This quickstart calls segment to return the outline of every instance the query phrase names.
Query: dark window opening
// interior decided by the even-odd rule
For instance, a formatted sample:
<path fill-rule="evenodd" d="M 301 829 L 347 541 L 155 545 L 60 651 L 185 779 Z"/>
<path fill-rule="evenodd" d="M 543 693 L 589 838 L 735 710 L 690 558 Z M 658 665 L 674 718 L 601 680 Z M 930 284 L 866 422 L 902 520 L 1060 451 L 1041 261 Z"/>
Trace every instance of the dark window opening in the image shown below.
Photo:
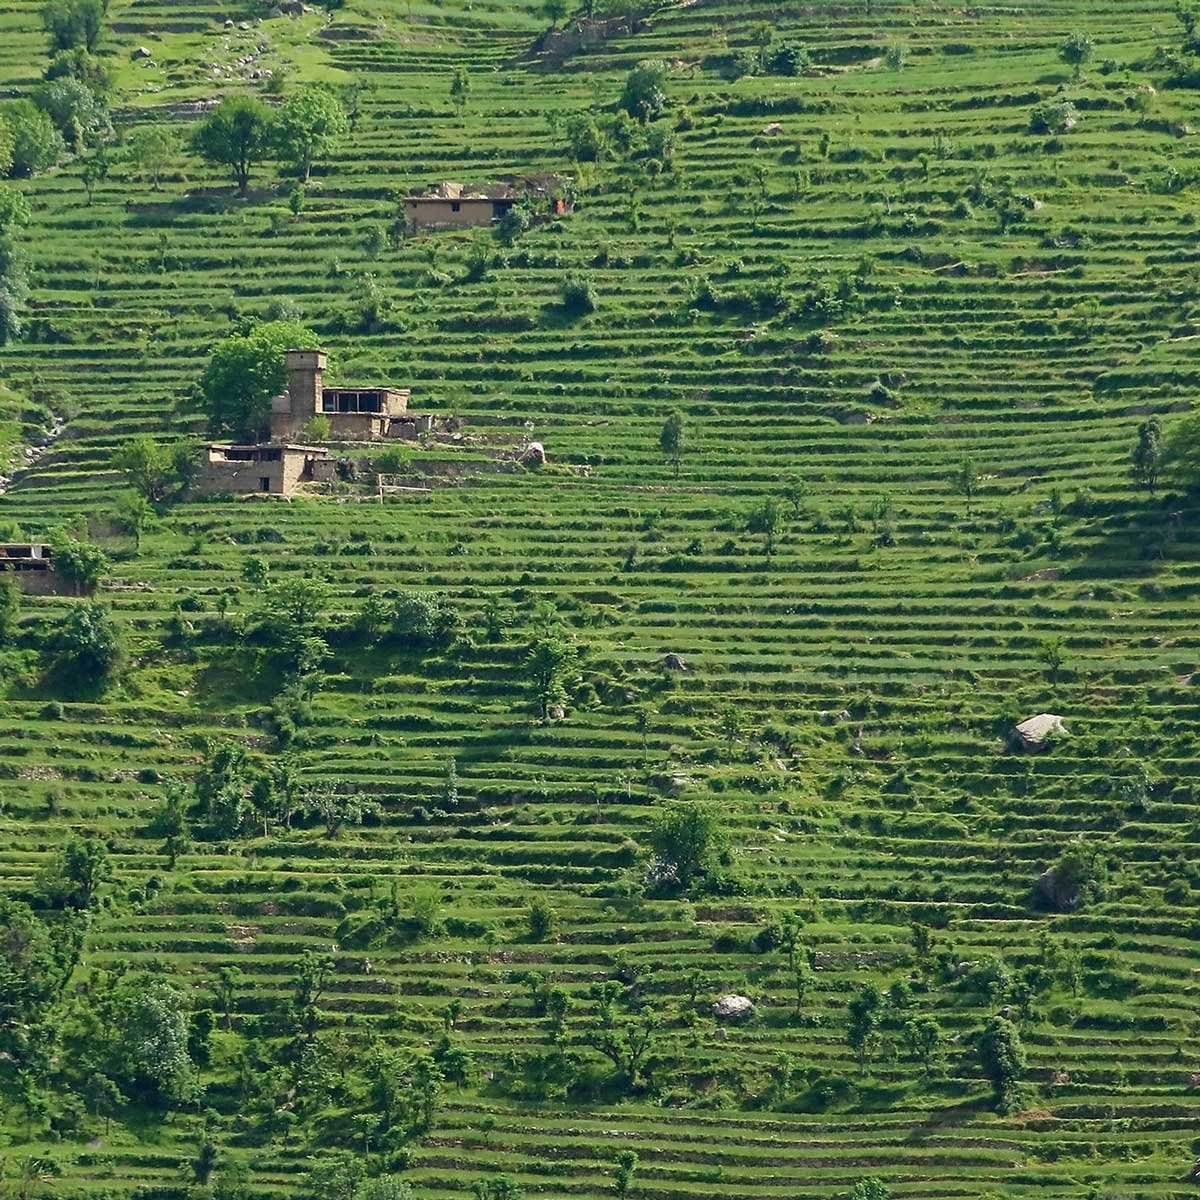
<path fill-rule="evenodd" d="M 354 389 L 325 389 L 322 394 L 322 412 L 332 414 L 381 413 L 383 409 L 383 393 L 377 389 L 360 390 Z"/>
<path fill-rule="evenodd" d="M 260 477 L 260 491 L 265 493 L 270 491 L 270 487 L 271 481 L 269 477 Z"/>
<path fill-rule="evenodd" d="M 453 201 L 451 204 L 451 212 L 457 213 L 461 211 L 461 203 L 458 201 Z"/>

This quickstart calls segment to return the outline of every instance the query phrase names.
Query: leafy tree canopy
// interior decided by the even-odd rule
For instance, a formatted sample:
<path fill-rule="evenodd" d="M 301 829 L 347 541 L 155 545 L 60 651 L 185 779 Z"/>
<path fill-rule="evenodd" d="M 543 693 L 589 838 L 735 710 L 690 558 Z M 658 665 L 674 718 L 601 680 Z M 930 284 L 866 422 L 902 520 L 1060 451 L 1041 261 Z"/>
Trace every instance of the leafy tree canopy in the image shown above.
<path fill-rule="evenodd" d="M 225 432 L 239 437 L 254 435 L 268 421 L 270 398 L 285 390 L 287 383 L 282 354 L 289 349 L 317 349 L 319 340 L 314 332 L 297 320 L 285 319 L 260 323 L 245 334 L 233 335 L 217 345 L 201 378 L 200 387 L 210 428 L 214 433 Z"/>
<path fill-rule="evenodd" d="M 107 680 L 122 662 L 124 654 L 123 641 L 120 630 L 105 607 L 96 602 L 73 608 L 59 629 L 48 638 L 46 648 L 48 666 L 64 680 L 93 685 Z"/>
<path fill-rule="evenodd" d="M 668 72 L 667 64 L 660 60 L 642 60 L 629 72 L 619 103 L 620 108 L 643 122 L 653 120 L 662 114 L 667 104 L 665 85 Z"/>
<path fill-rule="evenodd" d="M 99 44 L 103 31 L 109 0 L 47 0 L 42 9 L 43 25 L 49 35 L 51 51 L 71 50 L 80 47 L 93 52 Z"/>
<path fill-rule="evenodd" d="M 329 152 L 348 131 L 349 122 L 341 101 L 333 91 L 321 84 L 305 85 L 287 98 L 279 110 L 275 120 L 275 138 L 280 151 L 298 167 L 304 180 L 309 180 L 314 159 Z"/>
<path fill-rule="evenodd" d="M 0 105 L 0 118 L 7 125 L 12 144 L 9 174 L 18 177 L 28 177 L 56 165 L 66 149 L 64 141 L 50 116 L 29 100 L 19 99 Z"/>
<path fill-rule="evenodd" d="M 240 194 L 246 195 L 252 167 L 268 154 L 274 135 L 274 113 L 268 105 L 255 97 L 235 94 L 226 96 L 194 133 L 192 140 L 192 148 L 209 162 L 227 167 L 235 178 Z"/>
<path fill-rule="evenodd" d="M 690 801 L 670 804 L 656 819 L 650 830 L 649 841 L 657 857 L 668 868 L 679 885 L 685 887 L 715 866 L 719 855 L 727 843 L 726 832 L 715 808 Z"/>

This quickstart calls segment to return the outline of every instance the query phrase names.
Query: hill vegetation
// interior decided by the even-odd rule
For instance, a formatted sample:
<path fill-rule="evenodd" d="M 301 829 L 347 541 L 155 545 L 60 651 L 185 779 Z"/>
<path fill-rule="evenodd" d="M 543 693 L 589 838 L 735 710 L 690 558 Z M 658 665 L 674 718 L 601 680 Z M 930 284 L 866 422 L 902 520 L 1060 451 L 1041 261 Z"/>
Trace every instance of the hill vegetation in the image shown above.
<path fill-rule="evenodd" d="M 309 5 L 2 0 L 0 31 L 0 541 L 49 541 L 72 596 L 0 592 L 0 1186 L 15 1197 L 372 1200 L 445 1197 L 1169 1197 L 1193 1195 L 1199 1109 L 1196 617 L 1198 423 L 1195 117 L 1200 49 L 1193 12 L 1140 2 L 966 9 L 945 4 L 765 5 L 706 0 L 658 7 L 446 0 Z M 341 484 L 287 501 L 186 496 L 199 439 L 251 427 L 280 381 L 270 356 L 301 335 L 330 350 L 336 380 L 402 386 L 453 435 L 347 456 Z M 574 211 L 545 220 L 519 207 L 492 229 L 406 232 L 403 198 L 445 179 L 481 183 L 545 172 L 570 177 Z M 1038 713 L 1062 716 L 1038 753 L 1019 753 L 1012 728 Z M 547 463 L 498 469 L 492 447 L 537 440 Z M 413 490 L 375 491 L 373 465 Z"/>

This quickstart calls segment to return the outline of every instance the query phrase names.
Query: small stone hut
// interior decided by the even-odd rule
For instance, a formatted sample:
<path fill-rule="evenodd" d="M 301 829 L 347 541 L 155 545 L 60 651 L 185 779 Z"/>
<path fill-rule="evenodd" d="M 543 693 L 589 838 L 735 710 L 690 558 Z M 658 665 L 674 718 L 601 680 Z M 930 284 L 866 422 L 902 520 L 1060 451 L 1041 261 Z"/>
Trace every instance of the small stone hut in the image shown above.
<path fill-rule="evenodd" d="M 548 218 L 569 213 L 573 208 L 566 179 L 552 174 L 539 174 L 515 179 L 509 178 L 486 184 L 469 184 L 447 181 L 434 185 L 425 193 L 406 197 L 404 201 L 406 227 L 409 233 L 431 228 L 462 228 L 488 225 L 503 218 L 517 204 L 527 200 L 532 204 L 536 216 Z"/>
<path fill-rule="evenodd" d="M 291 495 L 305 483 L 333 482 L 336 478 L 335 461 L 324 447 L 277 442 L 257 445 L 209 444 L 204 447 L 200 467 L 190 489 L 194 495 L 208 495 L 224 493 L 247 494 Z"/>
<path fill-rule="evenodd" d="M 12 575 L 22 591 L 29 594 L 46 594 L 74 590 L 66 585 L 54 567 L 52 546 L 42 543 L 0 543 L 0 575 Z"/>

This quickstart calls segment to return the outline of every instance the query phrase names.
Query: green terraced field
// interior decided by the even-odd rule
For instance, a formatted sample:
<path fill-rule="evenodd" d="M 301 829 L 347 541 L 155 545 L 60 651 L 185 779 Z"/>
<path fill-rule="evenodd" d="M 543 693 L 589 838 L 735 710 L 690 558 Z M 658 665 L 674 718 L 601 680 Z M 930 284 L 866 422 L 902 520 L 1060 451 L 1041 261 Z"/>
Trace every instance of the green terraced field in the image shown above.
<path fill-rule="evenodd" d="M 1186 1197 L 1200 1142 L 1200 870 L 1198 508 L 1182 491 L 1136 491 L 1128 467 L 1138 424 L 1157 413 L 1170 430 L 1200 384 L 1200 275 L 1194 171 L 1198 93 L 1164 86 L 1182 29 L 1166 0 L 966 8 L 943 3 L 794 4 L 699 0 L 654 11 L 646 27 L 552 63 L 532 51 L 547 22 L 533 3 L 365 0 L 238 29 L 249 13 L 213 0 L 112 0 L 107 42 L 118 136 L 157 121 L 185 131 L 197 118 L 183 104 L 236 88 L 227 65 L 251 50 L 289 81 L 370 79 L 359 122 L 315 175 L 299 216 L 273 163 L 257 168 L 247 200 L 195 156 L 181 153 L 157 191 L 117 153 L 89 203 L 77 160 L 18 184 L 32 207 L 27 335 L 0 350 L 3 384 L 67 415 L 62 435 L 0 495 L 0 523 L 32 539 L 83 521 L 113 561 L 98 594 L 128 631 L 129 664 L 107 693 L 80 697 L 40 676 L 37 646 L 80 600 L 32 597 L 0 662 L 0 889 L 23 898 L 69 837 L 102 837 L 113 863 L 64 1002 L 117 962 L 165 974 L 217 1020 L 201 1098 L 168 1112 L 135 1102 L 61 1133 L 61 1086 L 30 1116 L 12 1058 L 2 1063 L 6 1196 L 209 1197 L 189 1165 L 205 1135 L 217 1147 L 216 1196 L 341 1197 L 312 1172 L 342 1148 L 432 1200 L 505 1174 L 532 1199 L 610 1196 L 619 1151 L 639 1156 L 630 1195 L 656 1200 L 837 1198 L 876 1175 L 899 1197 Z M 136 546 L 109 518 L 124 487 L 109 458 L 131 434 L 199 434 L 195 385 L 215 342 L 286 301 L 335 355 L 338 378 L 411 386 L 414 410 L 461 418 L 468 440 L 416 456 L 429 493 L 173 504 Z M 330 837 L 318 821 L 192 844 L 171 868 L 146 823 L 169 778 L 192 783 L 212 738 L 374 799 L 378 812 Z M 255 675 L 239 630 L 260 599 L 242 571 L 256 557 L 275 580 L 326 579 L 333 653 L 286 747 L 271 716 L 280 681 Z M 576 175 L 578 210 L 504 245 L 482 230 L 392 238 L 400 196 L 429 182 L 535 172 Z M 622 159 L 572 164 L 564 128 L 573 113 L 612 110 L 632 65 L 665 58 L 675 152 L 660 175 Z M 721 813 L 731 848 L 722 888 L 670 897 L 642 887 L 651 824 L 675 794 Z M 474 1063 L 467 1083 L 444 1080 L 432 1122 L 384 1152 L 367 1125 L 379 1053 L 427 1054 L 444 1035 Z M 427 653 L 357 641 L 346 625 L 368 598 L 408 589 L 443 593 L 468 636 Z M 316 1035 L 332 1079 L 310 1100 L 273 1058 L 303 951 L 333 954 Z M 521 667 L 548 600 L 584 650 L 582 677 L 562 720 L 540 721 Z M 622 1014 L 660 1014 L 650 1084 L 622 1088 L 590 1041 L 598 1026 L 594 986 L 618 980 Z M 1108 856 L 1108 892 L 1073 912 L 1048 913 L 1035 902 L 1036 879 L 1077 838 Z M 0 2 L 0 90 L 25 95 L 45 68 L 39 3 Z M 979 1031 L 1003 1008 L 1027 1050 L 1019 1105 L 996 1113 L 977 1053 Z M 903 981 L 912 994 L 862 1068 L 847 1040 L 847 1003 L 863 984 Z M 813 56 L 803 76 L 726 78 L 721 65 L 766 23 Z M 375 910 L 415 911 L 439 898 L 437 929 L 365 943 L 358 926 Z M 1005 751 L 1015 719 L 1061 713 L 1072 736 L 1038 757 Z M 799 919 L 813 974 L 797 1017 L 788 957 L 762 930 Z M 905 1048 L 896 1022 L 918 1014 L 941 1027 L 942 1063 L 926 1076 Z M 492 471 L 480 449 L 543 441 L 547 471 Z M 555 1045 L 581 1061 L 579 1087 L 521 1082 Z M 1079 123 L 1056 139 L 1029 131 L 1033 106 L 1059 96 L 1074 102 Z M 596 311 L 571 318 L 558 302 L 561 280 L 579 272 L 594 285 Z M 531 997 L 530 972 L 573 1000 L 557 1034 Z M 658 447 L 662 421 L 677 407 L 687 425 L 679 472 Z M 730 991 L 754 1000 L 752 1021 L 721 1026 L 710 1003 Z M 784 510 L 773 555 L 749 518 L 771 496 Z M 1077 81 L 1057 51 L 1078 30 L 1097 45 Z M 530 936 L 533 897 L 558 911 L 554 939 Z M 969 506 L 953 481 L 967 457 L 982 477 Z M 513 624 L 492 643 L 483 614 L 498 600 Z M 933 962 L 914 954 L 913 922 L 933 929 Z M 235 1162 L 251 1168 L 248 1192 L 219 1191 Z M 464 112 L 449 97 L 457 66 L 472 80 Z M 1047 671 L 1038 648 L 1062 638 L 1062 670 Z M 364 332 L 360 304 L 374 289 L 382 315 Z M 1031 995 L 1012 982 L 1049 962 Z M 238 967 L 226 1014 L 219 972 Z"/>

